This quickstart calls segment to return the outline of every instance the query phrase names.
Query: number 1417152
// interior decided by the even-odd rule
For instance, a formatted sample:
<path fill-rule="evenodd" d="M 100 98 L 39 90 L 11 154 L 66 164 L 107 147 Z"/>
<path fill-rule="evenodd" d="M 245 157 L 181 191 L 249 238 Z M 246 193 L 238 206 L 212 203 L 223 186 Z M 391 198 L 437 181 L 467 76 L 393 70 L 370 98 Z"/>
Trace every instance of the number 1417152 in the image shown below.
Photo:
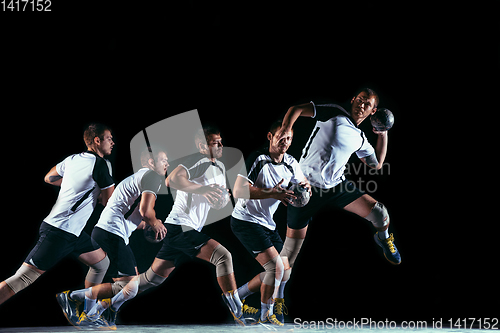
<path fill-rule="evenodd" d="M 15 11 L 19 12 L 24 11 L 51 11 L 51 4 L 52 6 L 51 0 L 2 0 L 0 1 L 3 11 L 10 11 L 14 12 Z"/>

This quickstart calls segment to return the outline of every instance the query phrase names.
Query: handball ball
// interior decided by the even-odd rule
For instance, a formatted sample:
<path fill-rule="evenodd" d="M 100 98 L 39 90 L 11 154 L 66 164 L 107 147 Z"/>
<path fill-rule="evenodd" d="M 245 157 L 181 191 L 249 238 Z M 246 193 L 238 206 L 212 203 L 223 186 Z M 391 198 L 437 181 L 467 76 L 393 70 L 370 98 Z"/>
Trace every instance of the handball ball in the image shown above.
<path fill-rule="evenodd" d="M 225 207 L 228 203 L 230 199 L 229 193 L 226 188 L 217 184 L 212 184 L 211 187 L 220 189 L 222 191 L 221 198 L 214 200 L 216 201 L 212 203 L 211 204 L 209 200 L 209 206 L 214 209 L 219 210 Z"/>
<path fill-rule="evenodd" d="M 393 127 L 394 122 L 394 118 L 393 113 L 389 110 L 385 108 L 382 108 L 377 110 L 375 114 L 370 117 L 370 120 L 372 125 L 375 129 L 377 131 L 386 131 Z"/>
<path fill-rule="evenodd" d="M 296 183 L 293 183 L 289 189 L 290 190 L 294 192 L 294 196 L 296 196 L 296 199 L 292 199 L 291 201 L 291 205 L 295 207 L 304 207 L 309 202 L 310 198 L 310 194 L 307 188 L 300 185 Z"/>
<path fill-rule="evenodd" d="M 144 236 L 147 241 L 151 243 L 158 243 L 162 241 L 164 239 L 156 239 L 155 236 L 155 232 L 151 226 L 147 224 L 146 225 L 144 229 Z"/>

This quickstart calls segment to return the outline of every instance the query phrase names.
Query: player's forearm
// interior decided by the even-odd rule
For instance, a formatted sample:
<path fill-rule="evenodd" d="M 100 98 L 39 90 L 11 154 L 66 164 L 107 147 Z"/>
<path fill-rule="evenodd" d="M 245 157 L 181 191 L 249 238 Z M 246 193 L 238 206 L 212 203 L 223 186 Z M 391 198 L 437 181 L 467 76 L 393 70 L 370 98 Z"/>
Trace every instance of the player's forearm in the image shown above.
<path fill-rule="evenodd" d="M 377 157 L 377 159 L 379 163 L 377 167 L 377 170 L 381 168 L 385 160 L 387 152 L 388 140 L 388 135 L 386 130 L 385 132 L 381 132 L 384 134 L 379 134 L 378 136 L 377 143 L 375 149 Z"/>
<path fill-rule="evenodd" d="M 289 108 L 283 119 L 282 126 L 282 132 L 290 132 L 292 128 L 297 119 L 301 116 L 306 117 L 314 117 L 314 109 L 313 104 L 309 103 L 293 106 Z"/>

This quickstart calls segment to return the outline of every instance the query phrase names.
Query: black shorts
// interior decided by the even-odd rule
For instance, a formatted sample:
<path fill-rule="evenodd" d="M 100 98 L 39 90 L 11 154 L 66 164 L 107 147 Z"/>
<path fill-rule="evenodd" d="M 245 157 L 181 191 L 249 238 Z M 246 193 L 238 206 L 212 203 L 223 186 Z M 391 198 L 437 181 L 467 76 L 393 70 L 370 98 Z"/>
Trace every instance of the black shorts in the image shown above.
<path fill-rule="evenodd" d="M 100 245 L 103 250 L 107 253 L 110 261 L 110 265 L 107 272 L 107 277 L 116 278 L 126 276 L 133 276 L 137 274 L 136 269 L 137 264 L 133 253 L 130 244 L 126 245 L 124 240 L 119 236 L 104 230 L 98 227 L 94 227 L 92 234 L 92 239 Z"/>
<path fill-rule="evenodd" d="M 39 236 L 38 241 L 25 260 L 26 263 L 33 265 L 39 269 L 44 271 L 48 270 L 63 258 L 70 254 L 75 257 L 77 257 L 84 253 L 95 251 L 100 248 L 98 244 L 92 240 L 90 236 L 84 232 L 81 233 L 79 237 L 55 227 L 43 221 L 39 230 Z"/>
<path fill-rule="evenodd" d="M 318 211 L 324 207 L 339 208 L 343 208 L 365 194 L 365 193 L 357 188 L 352 181 L 345 180 L 331 189 L 323 189 L 315 187 L 311 187 L 312 193 L 310 201 L 306 206 L 299 208 L 289 205 L 287 207 L 287 224 L 290 229 L 301 229 L 307 226 Z"/>
<path fill-rule="evenodd" d="M 194 258 L 199 254 L 201 247 L 205 245 L 211 238 L 208 236 L 196 230 L 190 230 L 183 233 L 182 226 L 165 223 L 167 230 L 167 235 L 163 241 L 163 245 L 159 252 L 157 253 L 156 258 L 173 261 L 176 267 L 179 261 L 187 259 L 185 257 Z"/>
<path fill-rule="evenodd" d="M 274 246 L 279 254 L 283 247 L 283 242 L 277 230 L 271 230 L 259 224 L 237 219 L 231 216 L 231 229 L 235 235 L 254 258 L 260 253 L 269 248 Z"/>

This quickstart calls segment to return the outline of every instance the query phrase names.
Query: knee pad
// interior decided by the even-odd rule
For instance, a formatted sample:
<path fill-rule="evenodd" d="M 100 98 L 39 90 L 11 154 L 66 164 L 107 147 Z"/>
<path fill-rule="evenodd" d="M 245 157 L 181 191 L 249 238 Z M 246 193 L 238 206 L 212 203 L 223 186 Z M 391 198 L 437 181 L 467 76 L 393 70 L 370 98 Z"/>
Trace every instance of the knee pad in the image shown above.
<path fill-rule="evenodd" d="M 142 292 L 150 288 L 158 286 L 166 280 L 166 278 L 156 274 L 150 267 L 146 272 L 139 275 L 139 291 Z"/>
<path fill-rule="evenodd" d="M 377 228 L 383 228 L 389 224 L 390 220 L 387 210 L 383 204 L 379 202 L 377 202 L 368 216 L 364 218 L 368 220 Z"/>
<path fill-rule="evenodd" d="M 129 281 L 125 280 L 120 280 L 116 281 L 111 285 L 113 296 L 117 294 L 127 285 Z"/>
<path fill-rule="evenodd" d="M 105 275 L 110 263 L 110 261 L 107 255 L 102 260 L 97 263 L 90 266 L 89 269 L 87 276 L 86 275 L 86 280 L 91 283 L 98 284 L 102 283 L 102 281 Z"/>
<path fill-rule="evenodd" d="M 292 268 L 304 241 L 304 239 L 286 237 L 285 241 L 283 245 L 283 248 L 280 254 L 283 257 L 287 257 L 289 262 L 289 266 Z"/>
<path fill-rule="evenodd" d="M 210 262 L 216 266 L 216 276 L 219 277 L 228 275 L 233 273 L 233 269 L 232 258 L 231 253 L 223 246 L 220 243 L 213 251 L 212 256 L 211 254 Z"/>
<path fill-rule="evenodd" d="M 41 274 L 36 271 L 32 269 L 28 266 L 23 264 L 17 271 L 13 276 L 5 280 L 6 283 L 14 293 L 17 293 L 24 289 L 33 283 Z"/>
<path fill-rule="evenodd" d="M 271 286 L 276 286 L 280 284 L 283 277 L 284 271 L 284 265 L 280 256 L 278 255 L 263 265 L 263 267 L 265 270 L 265 276 L 261 279 L 264 284 Z"/>

